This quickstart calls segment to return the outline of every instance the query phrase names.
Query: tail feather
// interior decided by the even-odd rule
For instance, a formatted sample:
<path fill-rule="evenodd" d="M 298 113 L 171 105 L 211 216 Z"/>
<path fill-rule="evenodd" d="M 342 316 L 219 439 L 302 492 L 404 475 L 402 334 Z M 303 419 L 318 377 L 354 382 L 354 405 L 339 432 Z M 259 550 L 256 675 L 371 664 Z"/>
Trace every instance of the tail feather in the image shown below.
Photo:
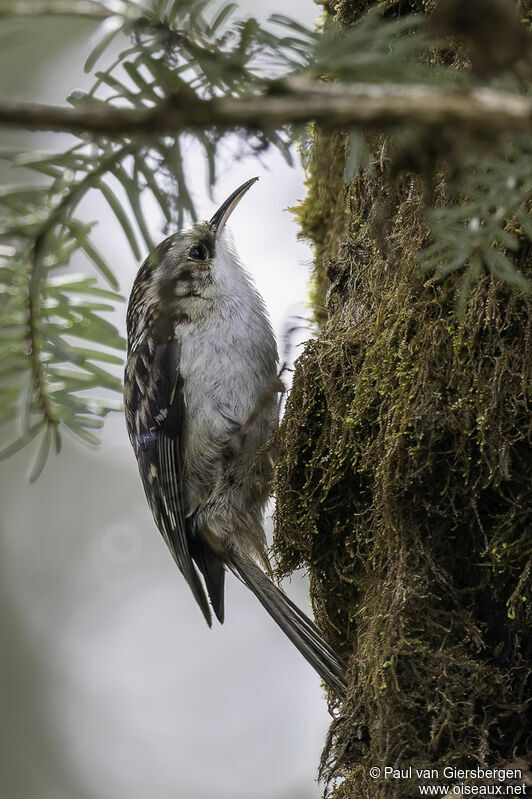
<path fill-rule="evenodd" d="M 216 554 L 212 550 L 207 543 L 196 537 L 191 547 L 191 555 L 203 576 L 211 604 L 216 616 L 222 625 L 224 621 L 224 586 L 225 570 L 223 560 Z"/>
<path fill-rule="evenodd" d="M 233 572 L 255 595 L 273 619 L 310 664 L 335 693 L 342 699 L 345 694 L 345 665 L 341 659 L 325 640 L 317 627 L 288 597 L 285 593 L 274 584 L 255 562 L 244 556 L 233 554 L 226 563 Z"/>

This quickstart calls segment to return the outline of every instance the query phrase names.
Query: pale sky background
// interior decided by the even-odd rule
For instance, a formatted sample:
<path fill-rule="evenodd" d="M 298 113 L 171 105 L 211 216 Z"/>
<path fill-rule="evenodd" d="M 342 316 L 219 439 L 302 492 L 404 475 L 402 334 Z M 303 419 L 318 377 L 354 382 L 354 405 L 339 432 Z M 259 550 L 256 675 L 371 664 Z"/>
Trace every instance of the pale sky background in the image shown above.
<path fill-rule="evenodd" d="M 226 623 L 209 630 L 153 523 L 143 493 L 121 413 L 106 423 L 101 450 L 93 453 L 67 440 L 59 458 L 52 458 L 36 486 L 25 483 L 30 457 L 28 450 L 0 466 L 0 620 L 2 640 L 1 676 L 4 701 L 0 753 L 0 794 L 10 799 L 313 799 L 321 794 L 314 778 L 329 720 L 319 678 L 265 613 L 253 596 L 230 575 L 227 580 Z M 286 208 L 304 198 L 302 169 L 290 169 L 279 155 L 267 152 L 259 162 L 251 159 L 222 164 L 214 196 L 218 204 L 245 179 L 258 174 L 261 181 L 249 192 L 230 221 L 238 250 L 264 297 L 279 335 L 295 305 L 306 302 L 311 254 L 306 245 L 296 239 L 297 227 Z M 82 72 L 90 25 L 56 20 L 1 25 L 0 94 L 55 102 L 90 82 Z M 83 206 L 88 219 L 100 219 L 98 241 L 115 266 L 123 294 L 128 294 L 137 268 L 117 226 L 95 194 Z M 281 11 L 311 25 L 317 13 L 310 0 L 241 2 L 241 15 Z M 214 211 L 202 176 L 205 165 L 191 152 L 190 168 L 196 199 L 206 218 Z M 14 132 L 0 137 L 0 146 L 56 148 L 60 139 L 47 134 L 32 138 Z M 294 577 L 287 590 L 310 612 L 305 581 Z M 13 180 L 1 166 L 0 180 Z"/>

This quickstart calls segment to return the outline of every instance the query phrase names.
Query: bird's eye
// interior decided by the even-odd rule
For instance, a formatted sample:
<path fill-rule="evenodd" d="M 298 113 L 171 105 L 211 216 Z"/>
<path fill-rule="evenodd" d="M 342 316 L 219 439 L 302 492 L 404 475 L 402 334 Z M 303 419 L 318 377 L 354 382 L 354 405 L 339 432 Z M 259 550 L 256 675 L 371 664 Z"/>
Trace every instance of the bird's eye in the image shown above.
<path fill-rule="evenodd" d="M 191 247 L 188 253 L 189 258 L 193 260 L 199 261 L 203 261 L 207 260 L 208 256 L 208 251 L 206 247 L 202 244 Z"/>

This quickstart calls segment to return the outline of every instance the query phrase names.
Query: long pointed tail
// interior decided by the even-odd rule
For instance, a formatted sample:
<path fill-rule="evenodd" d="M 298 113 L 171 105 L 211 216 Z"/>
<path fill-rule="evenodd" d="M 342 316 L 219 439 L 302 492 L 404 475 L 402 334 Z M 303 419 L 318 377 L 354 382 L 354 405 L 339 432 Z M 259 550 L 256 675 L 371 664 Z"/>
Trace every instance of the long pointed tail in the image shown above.
<path fill-rule="evenodd" d="M 226 563 L 233 572 L 255 595 L 273 619 L 332 690 L 342 699 L 345 694 L 345 664 L 324 639 L 319 629 L 288 597 L 285 593 L 274 584 L 255 562 L 244 556 L 233 554 Z"/>

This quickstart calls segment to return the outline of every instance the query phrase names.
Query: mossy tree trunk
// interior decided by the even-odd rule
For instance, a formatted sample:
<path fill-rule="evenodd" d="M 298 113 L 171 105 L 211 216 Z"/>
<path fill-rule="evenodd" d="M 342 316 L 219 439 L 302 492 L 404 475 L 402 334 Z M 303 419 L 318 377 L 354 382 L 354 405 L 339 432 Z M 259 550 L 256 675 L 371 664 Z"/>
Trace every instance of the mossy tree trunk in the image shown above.
<path fill-rule="evenodd" d="M 429 241 L 424 222 L 425 181 L 417 175 L 391 176 L 385 139 L 374 140 L 374 171 L 343 185 L 344 135 L 316 133 L 307 199 L 299 210 L 303 233 L 314 241 L 316 254 L 315 302 L 323 327 L 299 360 L 278 443 L 276 546 L 282 574 L 302 565 L 310 572 L 312 602 L 318 623 L 349 664 L 348 696 L 333 722 L 321 769 L 340 798 L 412 797 L 419 794 L 411 780 L 372 780 L 369 767 L 466 767 L 497 762 L 531 749 L 530 680 L 532 647 L 530 590 L 532 509 L 532 298 L 486 274 L 470 292 L 462 318 L 456 313 L 457 274 L 439 283 L 421 272 L 415 254 Z M 343 0 L 328 10 L 343 24 L 353 21 L 369 4 L 363 0 Z M 525 240 L 517 257 L 521 271 L 532 276 L 532 255 Z M 433 4 L 400 2 L 401 14 Z M 446 198 L 441 181 L 436 191 L 441 203 Z M 522 14 L 530 17 L 530 2 Z"/>

